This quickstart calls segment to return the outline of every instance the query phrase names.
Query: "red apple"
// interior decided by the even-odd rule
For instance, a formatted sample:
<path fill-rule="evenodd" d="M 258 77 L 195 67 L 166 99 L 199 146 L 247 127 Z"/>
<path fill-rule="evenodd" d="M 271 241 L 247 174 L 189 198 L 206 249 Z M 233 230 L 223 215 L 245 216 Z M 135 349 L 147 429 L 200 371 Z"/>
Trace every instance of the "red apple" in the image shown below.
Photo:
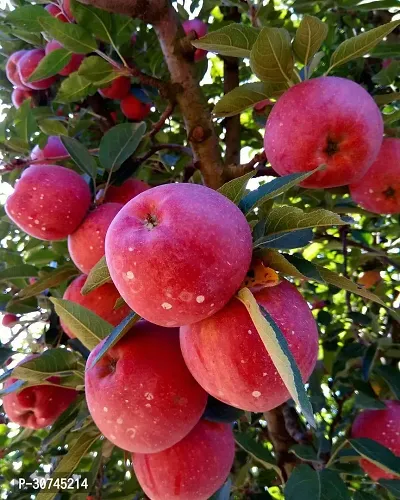
<path fill-rule="evenodd" d="M 13 328 L 12 327 L 18 322 L 18 318 L 15 314 L 7 313 L 3 315 L 2 321 L 2 325 L 5 327 Z"/>
<path fill-rule="evenodd" d="M 52 165 L 35 165 L 26 169 L 17 183 L 14 191 L 8 198 L 5 206 L 7 214 L 17 226 L 30 235 L 43 240 L 59 240 L 64 239 L 76 229 L 83 219 L 89 208 L 91 201 L 91 194 L 88 186 L 82 177 L 72 170 L 63 167 Z"/>
<path fill-rule="evenodd" d="M 131 87 L 131 82 L 130 78 L 124 76 L 120 76 L 113 80 L 111 84 L 107 87 L 99 89 L 99 93 L 104 97 L 111 99 L 118 99 L 118 100 L 122 99 L 128 95 Z"/>
<path fill-rule="evenodd" d="M 214 397 L 232 406 L 251 411 L 260 412 L 271 410 L 289 399 L 290 395 L 275 367 L 245 307 L 237 298 L 233 298 L 224 308 L 211 317 L 189 326 L 182 326 L 180 334 L 182 353 L 189 369 L 201 386 Z M 318 332 L 316 324 L 308 305 L 294 285 L 285 280 L 278 285 L 261 289 L 254 294 L 257 302 L 265 308 L 280 328 L 298 365 L 305 383 L 315 367 L 318 353 Z"/>
<path fill-rule="evenodd" d="M 73 15 L 72 12 L 70 4 L 71 3 L 70 0 L 62 0 L 62 8 L 64 12 L 68 18 L 70 22 L 73 22 L 75 20 Z"/>
<path fill-rule="evenodd" d="M 215 423 L 201 420 L 185 438 L 170 448 L 158 453 L 148 454 L 135 453 L 132 457 L 132 461 L 135 474 L 146 495 L 153 500 L 207 500 L 223 485 L 233 464 L 235 451 L 235 444 L 231 426 L 227 424 Z"/>
<path fill-rule="evenodd" d="M 400 457 L 400 435 L 399 431 L 400 411 L 400 401 L 384 401 L 386 408 L 377 410 L 365 410 L 360 413 L 355 420 L 352 426 L 352 438 L 368 438 L 377 442 L 391 450 L 395 455 Z M 387 472 L 366 459 L 361 459 L 360 464 L 366 473 L 375 481 L 382 479 L 398 479 L 398 476 Z"/>
<path fill-rule="evenodd" d="M 156 453 L 174 445 L 188 434 L 200 419 L 206 405 L 207 395 L 190 374 L 183 360 L 179 345 L 179 333 L 177 329 L 163 328 L 141 320 L 118 342 L 112 346 L 96 365 L 92 366 L 93 359 L 104 344 L 104 340 L 92 351 L 88 359 L 85 375 L 85 391 L 89 410 L 94 421 L 102 433 L 114 444 L 128 451 L 144 453 Z"/>
<path fill-rule="evenodd" d="M 133 198 L 142 192 L 143 192 L 151 188 L 149 185 L 142 181 L 137 179 L 128 179 L 119 186 L 109 186 L 106 193 L 105 197 L 105 201 L 108 202 L 120 203 L 124 205 Z"/>
<path fill-rule="evenodd" d="M 310 188 L 325 188 L 345 185 L 355 182 L 363 176 L 376 158 L 382 143 L 383 123 L 380 111 L 372 98 L 361 86 L 350 80 L 336 77 L 319 77 L 299 83 L 286 91 L 273 107 L 267 121 L 264 140 L 266 155 L 274 170 L 282 175 L 311 171 L 320 165 L 325 164 L 326 170 L 318 172 L 307 179 L 300 185 Z"/>
<path fill-rule="evenodd" d="M 66 289 L 63 298 L 76 303 L 92 311 L 114 326 L 116 326 L 129 314 L 130 310 L 125 304 L 117 309 L 114 309 L 117 300 L 120 296 L 113 283 L 107 283 L 97 288 L 86 295 L 82 295 L 81 291 L 87 277 L 86 275 L 81 275 L 73 280 Z M 75 338 L 75 334 L 66 325 L 61 322 L 64 332 L 71 338 Z"/>
<path fill-rule="evenodd" d="M 151 109 L 151 104 L 141 101 L 131 94 L 129 94 L 121 100 L 120 105 L 121 110 L 124 115 L 130 120 L 139 121 L 144 120 L 148 115 Z"/>
<path fill-rule="evenodd" d="M 385 138 L 377 158 L 364 176 L 357 182 L 350 185 L 350 193 L 353 200 L 363 208 L 369 211 L 379 214 L 396 214 L 400 213 L 400 138 Z"/>
<path fill-rule="evenodd" d="M 72 54 L 70 62 L 64 66 L 64 68 L 57 73 L 63 76 L 67 76 L 71 73 L 78 70 L 85 56 L 81 54 L 76 54 Z M 52 40 L 46 44 L 45 51 L 46 55 L 58 49 L 64 48 L 62 44 L 55 40 Z"/>
<path fill-rule="evenodd" d="M 5 67 L 7 79 L 17 88 L 25 90 L 29 90 L 29 88 L 22 83 L 18 70 L 18 63 L 23 56 L 29 51 L 26 50 L 19 50 L 21 51 L 14 52 L 8 59 Z"/>
<path fill-rule="evenodd" d="M 104 247 L 106 234 L 110 224 L 122 207 L 122 205 L 117 203 L 106 203 L 99 206 L 89 213 L 75 232 L 68 237 L 68 247 L 71 258 L 75 264 L 82 272 L 87 274 L 97 263 L 104 255 Z"/>
<path fill-rule="evenodd" d="M 18 64 L 19 77 L 24 85 L 32 89 L 47 89 L 56 81 L 56 77 L 54 76 L 40 80 L 31 82 L 28 82 L 28 80 L 31 75 L 35 70 L 41 61 L 45 56 L 45 51 L 41 49 L 33 49 L 28 51 L 19 59 Z"/>
<path fill-rule="evenodd" d="M 15 88 L 12 93 L 11 98 L 14 107 L 18 109 L 23 103 L 26 100 L 33 97 L 35 94 L 35 92 L 31 90 L 26 90 L 19 88 Z M 31 107 L 33 107 L 33 102 L 31 102 Z"/>
<path fill-rule="evenodd" d="M 47 4 L 45 8 L 50 14 L 52 16 L 58 19 L 59 21 L 67 23 L 69 21 L 62 11 L 57 5 L 53 4 Z"/>
<path fill-rule="evenodd" d="M 46 144 L 42 150 L 37 144 L 31 152 L 30 156 L 32 160 L 43 160 L 43 164 L 50 164 L 52 159 L 57 158 L 70 155 L 62 143 L 60 137 L 56 136 L 49 136 Z M 48 163 L 45 162 L 48 161 Z"/>
<path fill-rule="evenodd" d="M 208 28 L 207 24 L 202 21 L 198 19 L 192 20 L 187 20 L 182 23 L 183 28 L 186 35 L 192 31 L 196 33 L 197 38 L 201 38 L 207 34 Z M 207 55 L 207 51 L 203 49 L 196 49 L 194 56 L 194 61 L 198 61 L 202 59 Z"/>
<path fill-rule="evenodd" d="M 226 197 L 204 186 L 192 184 L 169 184 L 156 187 L 141 193 L 123 207 L 111 224 L 106 237 L 106 259 L 113 281 L 121 295 L 131 308 L 146 319 L 162 326 L 180 326 L 199 321 L 213 314 L 227 303 L 243 281 L 249 267 L 252 251 L 252 241 L 250 229 L 242 212 Z"/>

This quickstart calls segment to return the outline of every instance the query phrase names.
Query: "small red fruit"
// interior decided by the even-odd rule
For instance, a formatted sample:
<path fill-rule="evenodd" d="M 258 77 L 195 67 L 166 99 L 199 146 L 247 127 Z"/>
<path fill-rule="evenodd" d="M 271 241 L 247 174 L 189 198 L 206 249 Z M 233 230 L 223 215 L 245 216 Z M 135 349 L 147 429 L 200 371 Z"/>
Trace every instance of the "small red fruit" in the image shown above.
<path fill-rule="evenodd" d="M 63 167 L 52 165 L 33 165 L 26 169 L 17 183 L 13 192 L 7 199 L 5 208 L 7 214 L 16 225 L 28 234 L 43 240 L 59 240 L 64 239 L 76 229 L 83 219 L 89 208 L 91 201 L 91 195 L 89 187 L 82 177 L 72 170 Z"/>
<path fill-rule="evenodd" d="M 73 16 L 70 4 L 71 3 L 70 0 L 62 0 L 62 8 L 64 12 L 68 17 L 70 22 L 72 22 L 75 20 Z"/>
<path fill-rule="evenodd" d="M 42 149 L 37 145 L 32 149 L 30 156 L 32 160 L 43 160 L 43 164 L 51 164 L 52 159 L 57 158 L 70 155 L 62 143 L 60 137 L 56 136 L 49 136 L 46 144 Z"/>
<path fill-rule="evenodd" d="M 369 211 L 379 214 L 396 214 L 400 213 L 400 138 L 384 138 L 379 154 L 375 161 L 362 178 L 357 182 L 350 185 L 350 193 L 353 200 L 363 208 Z"/>
<path fill-rule="evenodd" d="M 93 361 L 106 339 L 101 342 L 91 353 L 88 359 L 85 375 L 85 391 L 88 407 L 94 421 L 102 433 L 114 444 L 128 451 L 143 453 L 156 453 L 174 445 L 188 434 L 199 420 L 206 406 L 207 395 L 190 374 L 183 360 L 179 345 L 179 330 L 170 328 L 163 328 L 141 320 L 100 359 L 96 365 L 92 366 Z"/>
<path fill-rule="evenodd" d="M 81 275 L 73 280 L 66 289 L 63 298 L 76 303 L 92 311 L 114 326 L 116 326 L 129 314 L 130 310 L 125 304 L 117 309 L 114 309 L 117 300 L 120 296 L 115 286 L 111 283 L 106 283 L 86 295 L 82 295 L 81 291 L 87 278 L 87 275 Z M 71 338 L 75 338 L 75 334 L 66 325 L 61 322 L 64 332 Z"/>
<path fill-rule="evenodd" d="M 232 430 L 230 425 L 201 420 L 187 436 L 172 447 L 158 453 L 146 454 L 135 453 L 132 457 L 132 461 L 135 474 L 146 495 L 153 500 L 207 500 L 223 485 L 233 464 L 235 451 L 235 445 Z"/>
<path fill-rule="evenodd" d="M 57 73 L 63 76 L 67 76 L 71 73 L 78 70 L 85 56 L 81 54 L 72 54 L 70 62 L 61 70 Z M 55 40 L 52 40 L 46 44 L 45 51 L 46 55 L 58 49 L 64 48 L 62 44 Z"/>
<path fill-rule="evenodd" d="M 205 36 L 208 32 L 208 28 L 207 24 L 202 21 L 198 19 L 192 20 L 187 20 L 182 23 L 183 28 L 186 34 L 190 33 L 191 31 L 195 31 L 197 38 L 201 38 Z M 207 55 L 207 51 L 203 49 L 196 49 L 194 55 L 194 59 L 196 62 L 202 59 Z"/>
<path fill-rule="evenodd" d="M 33 97 L 35 94 L 35 92 L 31 90 L 26 90 L 19 88 L 15 88 L 12 93 L 11 98 L 14 107 L 18 109 L 23 103 L 26 100 Z M 33 102 L 31 102 L 31 107 L 33 107 Z"/>
<path fill-rule="evenodd" d="M 17 322 L 18 324 L 18 318 L 15 314 L 7 313 L 3 315 L 2 321 L 2 325 L 5 327 L 7 327 L 12 328 Z"/>
<path fill-rule="evenodd" d="M 53 4 L 47 4 L 45 8 L 49 13 L 52 16 L 56 18 L 60 21 L 63 22 L 68 23 L 69 21 L 62 11 L 57 5 Z"/>
<path fill-rule="evenodd" d="M 18 63 L 23 56 L 29 51 L 26 50 L 22 50 L 15 52 L 8 58 L 5 69 L 6 71 L 6 75 L 9 81 L 16 87 L 20 89 L 29 90 L 29 88 L 22 83 L 19 73 L 18 68 Z"/>
<path fill-rule="evenodd" d="M 124 98 L 128 95 L 130 90 L 131 84 L 130 78 L 124 76 L 120 76 L 113 80 L 111 84 L 105 88 L 99 89 L 99 93 L 104 97 L 111 99 L 115 99 L 119 100 Z"/>
<path fill-rule="evenodd" d="M 56 80 L 55 76 L 50 77 L 45 79 L 32 82 L 28 82 L 28 80 L 31 75 L 35 70 L 39 64 L 41 60 L 45 57 L 45 51 L 40 49 L 33 49 L 26 52 L 21 58 L 18 62 L 18 66 L 19 74 L 21 80 L 23 84 L 30 88 L 35 89 L 46 89 L 50 87 Z"/>
<path fill-rule="evenodd" d="M 142 181 L 137 179 L 128 179 L 119 186 L 109 186 L 106 193 L 105 197 L 105 201 L 108 202 L 120 203 L 124 205 L 129 201 L 142 192 L 143 192 L 151 188 L 149 185 Z"/>
<path fill-rule="evenodd" d="M 400 439 L 399 432 L 400 410 L 400 401 L 384 401 L 386 408 L 384 409 L 365 410 L 360 413 L 355 420 L 352 427 L 352 438 L 368 438 L 377 442 L 391 450 L 396 456 L 400 457 Z M 398 476 L 385 471 L 383 469 L 366 459 L 361 459 L 360 464 L 366 473 L 375 481 L 382 479 L 398 479 Z"/>
<path fill-rule="evenodd" d="M 141 101 L 131 94 L 129 94 L 121 100 L 120 105 L 121 110 L 124 115 L 130 120 L 139 121 L 143 120 L 147 117 L 149 113 L 151 108 L 151 104 Z"/>

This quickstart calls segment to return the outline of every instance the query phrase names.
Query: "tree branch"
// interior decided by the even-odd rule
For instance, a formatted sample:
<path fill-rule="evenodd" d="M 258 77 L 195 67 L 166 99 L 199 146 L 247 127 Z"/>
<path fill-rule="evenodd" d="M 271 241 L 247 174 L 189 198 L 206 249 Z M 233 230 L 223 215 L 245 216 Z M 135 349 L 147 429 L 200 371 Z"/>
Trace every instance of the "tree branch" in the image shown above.
<path fill-rule="evenodd" d="M 150 138 L 155 136 L 163 127 L 166 121 L 172 114 L 176 105 L 172 102 L 170 102 L 162 114 L 158 122 L 154 124 L 151 130 L 148 135 Z"/>
<path fill-rule="evenodd" d="M 104 10 L 116 13 L 123 14 L 143 20 L 145 22 L 152 23 L 163 16 L 163 14 L 166 8 L 165 4 L 165 0 L 79 0 L 81 3 L 94 6 Z"/>

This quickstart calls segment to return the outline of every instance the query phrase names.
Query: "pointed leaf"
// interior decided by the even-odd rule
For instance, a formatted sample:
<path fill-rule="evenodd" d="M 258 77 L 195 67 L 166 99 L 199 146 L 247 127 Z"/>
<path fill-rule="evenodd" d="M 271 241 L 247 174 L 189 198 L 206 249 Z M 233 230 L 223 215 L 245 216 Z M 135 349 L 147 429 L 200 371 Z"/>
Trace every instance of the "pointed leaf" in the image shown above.
<path fill-rule="evenodd" d="M 328 72 L 335 67 L 346 63 L 349 61 L 365 55 L 397 27 L 400 25 L 400 20 L 391 22 L 370 30 L 355 37 L 349 39 L 341 43 L 331 56 L 330 66 Z"/>
<path fill-rule="evenodd" d="M 357 439 L 350 439 L 349 442 L 351 445 L 362 457 L 367 459 L 379 467 L 390 473 L 395 474 L 400 476 L 400 457 L 398 457 L 387 448 L 376 441 L 366 438 L 359 438 Z"/>
<path fill-rule="evenodd" d="M 282 28 L 263 28 L 257 39 L 251 51 L 250 60 L 250 66 L 258 78 L 263 81 L 273 82 L 278 83 L 287 82 L 291 80 L 294 64 L 290 41 L 290 36 L 286 29 Z"/>
<path fill-rule="evenodd" d="M 111 37 L 110 32 L 112 28 L 112 13 L 90 6 L 81 3 L 77 1 L 71 1 L 71 8 L 74 18 L 78 24 L 84 27 L 90 26 L 90 31 L 99 39 L 106 42 L 111 42 Z"/>
<path fill-rule="evenodd" d="M 293 43 L 293 49 L 296 56 L 300 62 L 307 66 L 312 58 L 320 48 L 328 33 L 328 25 L 324 23 L 316 17 L 305 14 L 296 32 L 296 33 Z"/>
<path fill-rule="evenodd" d="M 53 38 L 62 44 L 64 48 L 73 52 L 74 53 L 85 54 L 97 50 L 97 42 L 91 33 L 77 24 L 71 23 L 65 23 L 51 16 L 40 18 L 39 19 L 42 29 Z"/>
<path fill-rule="evenodd" d="M 218 30 L 209 33 L 205 36 L 192 42 L 195 47 L 226 56 L 243 57 L 250 57 L 250 54 L 252 47 L 256 41 L 259 31 L 254 28 L 238 24 L 231 24 Z"/>
<path fill-rule="evenodd" d="M 381 479 L 377 482 L 382 486 L 384 487 L 396 498 L 400 498 L 400 480 L 398 479 L 391 479 L 393 480 L 387 479 Z"/>
<path fill-rule="evenodd" d="M 257 302 L 250 290 L 246 288 L 242 288 L 238 293 L 239 300 L 243 303 L 247 310 L 268 353 L 291 396 L 300 407 L 307 420 L 312 427 L 316 426 L 312 408 L 306 392 L 302 378 L 298 367 L 290 350 L 286 339 L 277 325 L 268 312 L 261 306 Z"/>
<path fill-rule="evenodd" d="M 392 102 L 399 101 L 400 99 L 400 92 L 392 92 L 388 94 L 378 94 L 373 97 L 375 101 L 379 106 L 391 103 Z"/>
<path fill-rule="evenodd" d="M 42 30 L 42 26 L 38 20 L 46 16 L 51 17 L 49 13 L 42 6 L 38 5 L 23 5 L 8 13 L 5 20 L 9 23 L 18 28 L 29 33 L 40 33 Z"/>
<path fill-rule="evenodd" d="M 47 78 L 55 75 L 65 67 L 70 61 L 72 56 L 71 52 L 63 48 L 59 48 L 51 52 L 44 57 L 40 62 L 34 71 L 31 75 L 28 80 L 29 82 L 33 82 Z"/>
<path fill-rule="evenodd" d="M 110 334 L 113 328 L 113 326 L 88 309 L 73 302 L 68 300 L 51 297 L 51 300 L 54 304 L 56 313 L 58 314 L 63 322 L 75 335 L 82 343 L 86 347 L 91 350 L 104 338 Z"/>
<path fill-rule="evenodd" d="M 36 267 L 26 264 L 22 264 L 17 266 L 7 268 L 0 271 L 0 281 L 18 278 L 22 278 L 37 277 L 38 275 L 38 270 Z"/>
<path fill-rule="evenodd" d="M 108 131 L 103 137 L 100 144 L 99 159 L 103 167 L 109 171 L 113 171 L 119 168 L 136 150 L 146 131 L 146 125 L 143 121 L 139 123 L 126 123 L 117 125 Z"/>
<path fill-rule="evenodd" d="M 289 451 L 293 453 L 299 458 L 304 461 L 313 462 L 318 462 L 320 461 L 316 452 L 312 446 L 308 445 L 297 444 L 297 445 L 292 446 Z"/>
<path fill-rule="evenodd" d="M 97 175 L 97 164 L 95 159 L 89 152 L 86 147 L 77 140 L 73 138 L 67 137 L 63 136 L 65 137 L 61 137 L 61 141 L 73 160 L 77 165 L 83 172 L 88 174 L 91 178 L 95 180 Z"/>
<path fill-rule="evenodd" d="M 88 81 L 92 82 L 94 84 L 105 84 L 110 82 L 119 76 L 114 67 L 110 63 L 106 61 L 102 58 L 98 56 L 89 56 L 83 60 L 78 70 L 78 74 L 84 77 Z"/>
<path fill-rule="evenodd" d="M 108 268 L 105 256 L 103 256 L 99 261 L 92 269 L 89 274 L 81 291 L 81 295 L 86 295 L 102 285 L 111 281 L 111 277 Z"/>
<path fill-rule="evenodd" d="M 372 76 L 372 80 L 376 83 L 381 86 L 389 86 L 394 83 L 396 79 L 400 73 L 400 61 L 392 61 L 389 66 L 383 69 L 375 75 Z"/>
<path fill-rule="evenodd" d="M 400 399 L 400 379 L 398 369 L 393 366 L 385 365 L 381 365 L 374 370 L 379 376 L 383 378 L 390 388 L 396 399 Z"/>
<path fill-rule="evenodd" d="M 278 466 L 277 466 L 275 458 L 272 455 L 268 448 L 263 446 L 263 444 L 256 441 L 250 436 L 243 432 L 235 432 L 234 434 L 236 443 L 244 450 L 249 453 L 252 457 L 260 463 L 267 469 L 272 469 L 276 471 L 280 477 L 281 472 Z"/>
<path fill-rule="evenodd" d="M 303 229 L 295 231 L 287 232 L 276 234 L 274 234 L 260 238 L 254 242 L 254 248 L 266 248 L 289 249 L 293 249 L 302 247 L 307 245 L 311 241 L 313 237 L 313 233 L 312 229 Z"/>
<path fill-rule="evenodd" d="M 222 187 L 218 189 L 218 192 L 223 195 L 229 199 L 234 203 L 238 205 L 244 194 L 249 180 L 254 176 L 256 172 L 252 171 L 242 176 L 225 183 Z"/>
<path fill-rule="evenodd" d="M 26 287 L 19 292 L 18 295 L 19 298 L 27 298 L 35 296 L 47 289 L 50 288 L 56 287 L 65 281 L 79 273 L 76 267 L 71 263 L 67 263 L 55 269 L 47 274 L 43 277 L 39 278 L 36 282 Z"/>
<path fill-rule="evenodd" d="M 63 80 L 56 96 L 55 102 L 63 103 L 67 104 L 67 103 L 79 101 L 88 96 L 89 95 L 93 95 L 97 90 L 93 83 L 88 80 L 76 72 L 70 74 L 67 78 Z"/>
<path fill-rule="evenodd" d="M 47 135 L 56 135 L 60 136 L 64 135 L 64 136 L 68 135 L 68 131 L 66 127 L 62 122 L 62 121 L 55 119 L 43 119 L 38 122 L 38 125 L 41 131 Z"/>

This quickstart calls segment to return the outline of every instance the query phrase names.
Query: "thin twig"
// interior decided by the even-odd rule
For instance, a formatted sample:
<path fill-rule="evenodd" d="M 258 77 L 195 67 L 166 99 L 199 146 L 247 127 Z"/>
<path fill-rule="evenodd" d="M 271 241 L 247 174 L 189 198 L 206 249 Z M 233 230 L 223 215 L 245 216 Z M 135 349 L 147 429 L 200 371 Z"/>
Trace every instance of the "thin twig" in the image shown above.
<path fill-rule="evenodd" d="M 175 103 L 171 102 L 170 101 L 168 105 L 162 114 L 158 122 L 155 123 L 152 128 L 148 135 L 149 139 L 155 136 L 163 127 L 165 123 L 172 114 L 174 110 L 175 106 Z"/>
<path fill-rule="evenodd" d="M 28 165 L 43 164 L 51 164 L 56 163 L 70 159 L 71 157 L 69 154 L 65 155 L 47 158 L 30 159 L 20 160 L 22 159 L 17 159 L 11 162 L 0 167 L 0 172 L 5 171 L 11 171 L 17 168 L 23 168 Z M 89 153 L 94 154 L 98 153 L 99 148 L 94 148 L 89 150 Z"/>
<path fill-rule="evenodd" d="M 144 162 L 152 156 L 157 152 L 164 149 L 168 149 L 173 150 L 180 151 L 189 156 L 193 156 L 192 150 L 188 147 L 183 146 L 178 144 L 160 144 L 153 146 L 148 152 L 141 157 L 137 158 L 134 160 L 139 165 Z"/>
<path fill-rule="evenodd" d="M 344 277 L 349 278 L 348 271 L 348 237 L 347 239 L 349 229 L 346 225 L 340 228 L 340 232 L 342 244 L 343 256 L 343 273 Z M 346 301 L 348 312 L 350 313 L 352 312 L 351 299 L 351 295 L 349 291 L 346 291 Z"/>

